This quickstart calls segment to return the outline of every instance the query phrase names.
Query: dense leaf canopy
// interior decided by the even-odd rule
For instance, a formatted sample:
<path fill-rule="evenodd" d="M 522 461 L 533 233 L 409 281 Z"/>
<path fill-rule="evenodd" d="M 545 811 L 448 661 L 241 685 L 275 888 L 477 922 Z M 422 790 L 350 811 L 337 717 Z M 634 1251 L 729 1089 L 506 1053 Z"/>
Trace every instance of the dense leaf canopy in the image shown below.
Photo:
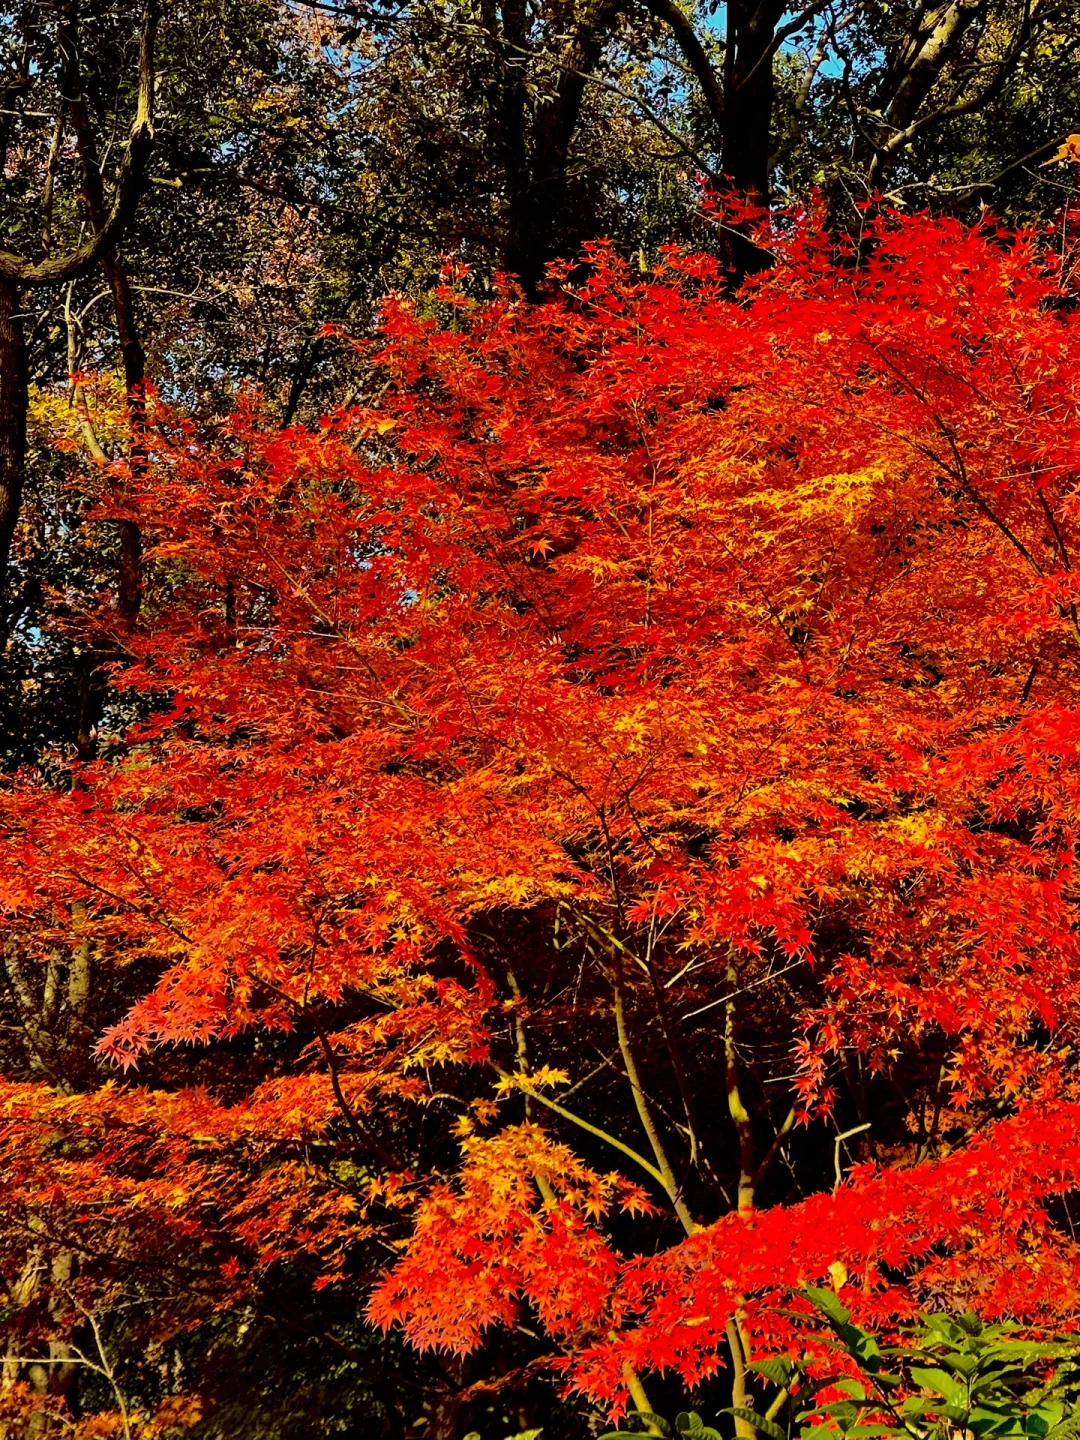
<path fill-rule="evenodd" d="M 290 1269 L 418 1346 L 459 1355 L 523 1335 L 517 1365 L 617 1410 L 651 1381 L 698 1386 L 723 1365 L 736 1319 L 739 1361 L 808 1341 L 813 1316 L 789 1291 L 831 1279 L 860 1321 L 885 1329 L 927 1305 L 1021 1320 L 1046 1333 L 1075 1322 L 1080 1264 L 1067 1205 L 1080 1167 L 1074 857 L 1079 809 L 1075 496 L 1077 319 L 1060 262 L 1035 235 L 943 221 L 870 219 L 857 245 L 829 238 L 814 213 L 772 228 L 773 265 L 733 297 L 716 261 L 670 251 L 647 273 L 598 246 L 546 304 L 470 298 L 467 274 L 450 267 L 428 313 L 396 301 L 365 355 L 379 398 L 284 431 L 251 399 L 211 441 L 159 400 L 145 463 L 115 466 L 97 502 L 99 522 L 138 515 L 151 584 L 110 683 L 141 718 L 125 739 L 56 780 L 17 774 L 3 791 L 1 889 L 16 974 L 56 989 L 84 957 L 146 977 L 140 997 L 98 1043 L 116 1078 L 74 1091 L 48 1073 L 1 1091 L 6 1268 L 57 1245 L 78 1264 L 46 1285 L 54 1329 L 125 1306 L 159 1349 L 267 1296 Z"/>
<path fill-rule="evenodd" d="M 1080 1431 L 1078 796 L 1077 178 L 1080 161 L 1080 10 L 1065 0 L 522 0 L 15 0 L 0 28 L 0 1440 L 251 1440 L 608 1440 L 616 1432 L 705 1440 L 1070 1440 Z"/>

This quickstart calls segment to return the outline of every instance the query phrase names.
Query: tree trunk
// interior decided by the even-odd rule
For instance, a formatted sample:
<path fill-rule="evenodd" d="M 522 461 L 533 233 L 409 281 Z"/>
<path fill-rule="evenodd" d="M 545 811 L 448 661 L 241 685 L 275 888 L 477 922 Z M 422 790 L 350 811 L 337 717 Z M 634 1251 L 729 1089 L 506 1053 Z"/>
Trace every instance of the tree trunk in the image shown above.
<path fill-rule="evenodd" d="M 26 351 L 17 286 L 0 278 L 0 583 L 6 573 L 12 540 L 19 516 L 25 467 L 28 394 Z"/>
<path fill-rule="evenodd" d="M 145 354 L 138 332 L 130 283 L 124 266 L 115 248 L 109 248 L 102 254 L 102 266 L 110 290 L 121 351 L 132 436 L 131 465 L 136 474 L 144 467 L 146 418 L 145 395 Z M 101 231 L 107 222 L 108 211 L 101 174 L 97 140 L 82 89 L 82 79 L 78 68 L 77 17 L 74 0 L 67 6 L 61 36 L 68 102 L 82 168 L 84 201 L 94 231 Z M 118 521 L 121 550 L 118 572 L 118 608 L 125 623 L 131 626 L 140 611 L 142 594 L 141 573 L 141 534 L 134 520 Z"/>
<path fill-rule="evenodd" d="M 506 0 L 501 9 L 501 27 L 495 20 L 493 9 L 488 23 L 492 44 L 499 52 L 499 76 L 493 102 L 497 117 L 498 137 L 507 203 L 507 217 L 502 259 L 504 269 L 524 282 L 521 269 L 527 268 L 528 237 L 527 232 L 531 178 L 526 133 L 526 112 L 528 100 L 525 82 L 524 57 L 527 17 L 524 0 Z"/>
<path fill-rule="evenodd" d="M 93 987 L 93 959 L 84 900 L 71 903 L 72 939 L 65 982 L 61 980 L 61 955 L 50 956 L 40 998 L 19 959 L 17 936 L 6 944 L 1 960 L 16 1002 L 31 1070 L 60 1094 L 73 1095 L 88 1084 L 88 1013 Z M 34 1241 L 9 1298 L 15 1312 L 35 1303 L 48 1280 L 47 1310 L 54 1326 L 60 1327 L 69 1315 L 69 1294 L 78 1272 L 77 1253 L 64 1247 L 54 1248 L 44 1239 L 41 1218 L 31 1215 L 30 1230 L 42 1237 Z M 39 1362 L 25 1363 L 16 1357 L 27 1353 L 17 1327 L 0 1362 L 0 1394 L 7 1393 L 24 1374 L 33 1392 L 45 1401 L 65 1397 L 76 1387 L 79 1377 L 75 1351 L 68 1341 L 54 1334 Z M 56 1431 L 44 1407 L 30 1416 L 18 1440 L 43 1440 Z M 16 1440 L 10 1429 L 0 1423 L 0 1440 Z"/>
<path fill-rule="evenodd" d="M 618 0 L 598 0 L 586 14 L 560 56 L 554 95 L 540 104 L 534 124 L 529 168 L 523 184 L 515 178 L 508 188 L 509 212 L 504 260 L 506 269 L 520 280 L 527 297 L 539 298 L 546 266 L 555 256 L 557 229 L 567 210 L 567 166 L 570 148 L 578 124 L 585 87 L 598 62 L 604 42 L 618 12 Z"/>
<path fill-rule="evenodd" d="M 878 108 L 884 120 L 877 136 L 869 146 L 865 139 L 856 151 L 858 157 L 868 164 L 868 176 L 871 184 L 877 183 L 898 157 L 909 136 L 909 127 L 920 124 L 919 114 L 941 76 L 954 59 L 966 33 L 982 13 L 984 0 L 946 0 L 928 11 L 920 10 L 915 27 L 906 38 L 886 76 L 878 97 Z"/>
<path fill-rule="evenodd" d="M 784 13 L 781 0 L 728 0 L 723 70 L 718 73 L 690 18 L 676 0 L 647 0 L 650 11 L 670 27 L 673 37 L 698 84 L 719 141 L 722 176 L 734 199 L 756 210 L 767 212 L 770 204 L 774 89 L 773 65 L 777 27 Z M 723 233 L 725 261 L 734 283 L 769 263 L 769 255 L 751 242 L 745 226 L 736 216 Z"/>
<path fill-rule="evenodd" d="M 136 326 L 131 288 L 123 263 L 114 251 L 103 256 L 103 266 L 111 292 L 122 356 L 129 416 L 132 428 L 131 462 L 133 473 L 138 474 L 145 468 L 146 449 L 145 354 Z M 141 558 L 142 554 L 141 533 L 136 522 L 122 519 L 118 524 L 121 548 L 118 576 L 118 609 L 126 624 L 133 624 L 141 608 L 142 592 Z"/>
<path fill-rule="evenodd" d="M 772 46 L 777 16 L 743 0 L 730 0 L 725 67 L 722 171 L 738 198 L 752 208 L 767 212 L 771 196 L 771 167 L 774 88 Z M 750 238 L 734 231 L 726 232 L 727 262 L 736 280 L 767 266 L 768 256 Z"/>
<path fill-rule="evenodd" d="M 767 208 L 770 197 L 771 132 L 774 91 L 772 58 L 769 54 L 773 38 L 773 25 L 762 23 L 762 16 L 738 0 L 729 7 L 728 73 L 726 79 L 722 169 L 738 193 L 752 205 Z"/>

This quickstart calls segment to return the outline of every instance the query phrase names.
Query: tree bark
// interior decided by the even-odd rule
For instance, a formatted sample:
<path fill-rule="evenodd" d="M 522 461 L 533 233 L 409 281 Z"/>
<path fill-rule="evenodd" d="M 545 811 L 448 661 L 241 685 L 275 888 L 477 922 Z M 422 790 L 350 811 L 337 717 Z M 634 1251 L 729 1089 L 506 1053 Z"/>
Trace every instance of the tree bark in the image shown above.
<path fill-rule="evenodd" d="M 777 27 L 784 11 L 774 0 L 729 0 L 723 68 L 719 73 L 678 0 L 647 0 L 651 12 L 668 25 L 673 37 L 695 77 L 711 119 L 721 155 L 721 171 L 735 197 L 752 208 L 767 212 L 771 196 L 772 127 L 774 103 L 773 57 Z M 725 262 L 734 282 L 768 264 L 768 256 L 735 224 L 723 232 Z"/>
<path fill-rule="evenodd" d="M 725 1073 L 728 1108 L 737 1133 L 739 1150 L 739 1175 L 737 1207 L 740 1214 L 753 1211 L 755 1194 L 755 1153 L 752 1121 L 739 1090 L 739 1065 L 736 1041 L 736 1017 L 733 997 L 728 999 L 725 1009 L 724 1043 L 725 1047 Z M 739 977 L 733 965 L 728 964 L 727 979 L 734 992 L 738 989 Z"/>
<path fill-rule="evenodd" d="M 924 103 L 943 70 L 953 56 L 964 35 L 983 7 L 983 0 L 949 0 L 922 16 L 922 22 L 907 38 L 895 63 L 888 94 L 881 99 L 887 100 L 886 119 L 890 129 L 899 130 L 907 126 Z"/>
<path fill-rule="evenodd" d="M 774 98 L 774 85 L 771 52 L 775 22 L 772 13 L 764 13 L 764 6 L 747 5 L 744 0 L 732 0 L 729 8 L 722 162 L 722 170 L 740 196 L 750 204 L 764 209 L 768 207 L 770 196 L 771 129 Z"/>
<path fill-rule="evenodd" d="M 95 224 L 93 235 L 68 253 L 33 261 L 0 247 L 0 566 L 5 572 L 21 501 L 26 448 L 27 368 L 25 344 L 19 310 L 19 287 L 66 282 L 88 273 L 105 255 L 113 252 L 147 182 L 146 167 L 153 145 L 154 51 L 157 19 L 156 0 L 144 0 L 140 39 L 138 76 L 139 96 L 135 121 L 118 174 L 112 205 L 106 209 L 101 196 L 100 226 Z M 63 66 L 75 66 L 77 35 L 74 28 L 75 11 L 73 5 L 67 9 L 67 47 Z M 6 151 L 6 135 L 0 130 L 0 151 Z M 100 194 L 100 169 L 96 171 Z"/>
<path fill-rule="evenodd" d="M 6 573 L 11 545 L 18 519 L 22 496 L 26 449 L 26 425 L 28 397 L 27 360 L 18 289 L 12 282 L 0 278 L 0 578 Z"/>
<path fill-rule="evenodd" d="M 554 94 L 539 106 L 533 128 L 530 162 L 525 176 L 508 176 L 509 213 L 504 254 L 505 270 L 518 278 L 528 298 L 539 298 L 546 266 L 554 256 L 558 223 L 566 214 L 568 157 L 578 123 L 585 87 L 598 62 L 605 39 L 618 13 L 619 0 L 597 0 L 587 12 L 560 56 Z"/>
<path fill-rule="evenodd" d="M 112 296 L 125 377 L 125 386 L 132 437 L 130 460 L 133 474 L 138 475 L 145 469 L 146 453 L 145 353 L 136 327 L 132 294 L 126 270 L 116 252 L 107 252 L 102 263 Z M 130 626 L 138 616 L 142 603 L 141 532 L 136 521 L 126 519 L 118 521 L 121 552 L 118 569 L 118 608 L 125 623 Z"/>
<path fill-rule="evenodd" d="M 729 0 L 725 64 L 722 171 L 738 199 L 755 210 L 768 211 L 771 199 L 772 128 L 775 91 L 773 68 L 774 34 L 782 12 L 770 5 L 749 3 L 745 0 Z M 725 259 L 735 282 L 767 266 L 770 257 L 736 227 L 725 232 Z"/>
<path fill-rule="evenodd" d="M 737 1409 L 754 1409 L 753 1398 L 747 1383 L 747 1356 L 745 1352 L 742 1333 L 736 1317 L 732 1317 L 727 1321 L 726 1332 L 732 1363 L 732 1406 Z M 736 1440 L 754 1440 L 757 1434 L 755 1426 L 743 1416 L 733 1417 Z"/>
<path fill-rule="evenodd" d="M 142 469 L 145 459 L 145 353 L 138 332 L 129 277 L 114 245 L 103 252 L 100 260 L 111 294 L 121 352 L 129 417 L 132 429 L 131 464 L 136 473 Z M 64 58 L 64 83 L 82 169 L 84 202 L 94 231 L 100 231 L 107 223 L 108 217 L 96 137 L 86 103 L 78 66 L 77 11 L 74 2 L 67 6 L 60 44 Z M 119 520 L 118 527 L 121 550 L 118 571 L 118 608 L 125 624 L 133 624 L 142 605 L 141 534 L 134 520 Z"/>
<path fill-rule="evenodd" d="M 868 172 L 871 183 L 879 179 L 897 157 L 913 126 L 925 125 L 927 117 L 919 114 L 941 76 L 954 57 L 966 33 L 983 10 L 984 0 L 947 0 L 942 4 L 920 11 L 915 24 L 898 52 L 883 85 L 877 106 L 885 118 L 871 154 L 864 143 L 863 157 L 868 163 Z"/>
<path fill-rule="evenodd" d="M 526 227 L 531 179 L 526 132 L 527 93 L 525 83 L 525 47 L 527 16 L 524 0 L 506 0 L 500 8 L 500 18 L 496 18 L 494 5 L 485 0 L 484 14 L 492 45 L 499 57 L 498 73 L 493 100 L 507 203 L 507 217 L 502 259 L 505 271 L 518 277 L 528 248 Z"/>

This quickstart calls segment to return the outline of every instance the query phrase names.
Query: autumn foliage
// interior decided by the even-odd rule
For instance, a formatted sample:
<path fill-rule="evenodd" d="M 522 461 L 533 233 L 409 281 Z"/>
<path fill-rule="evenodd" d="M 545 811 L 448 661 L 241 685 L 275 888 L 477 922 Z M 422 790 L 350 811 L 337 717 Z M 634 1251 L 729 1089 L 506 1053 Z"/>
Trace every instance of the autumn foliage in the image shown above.
<path fill-rule="evenodd" d="M 859 1320 L 882 1328 L 929 1305 L 1060 1329 L 1080 1309 L 1080 1254 L 1067 1208 L 1080 1179 L 1080 976 L 1075 858 L 1080 820 L 1080 517 L 1078 505 L 1080 322 L 1058 262 L 1037 237 L 919 219 L 870 226 L 857 251 L 824 238 L 811 217 L 777 229 L 775 265 L 732 298 L 711 262 L 670 253 L 656 273 L 638 273 L 601 247 L 550 303 L 529 307 L 510 292 L 482 301 L 452 272 L 428 312 L 388 307 L 370 404 L 331 415 L 319 431 L 273 429 L 253 397 L 212 443 L 161 406 L 150 463 L 103 494 L 102 515 L 137 513 L 154 579 L 111 683 L 138 718 L 124 741 L 57 778 L 16 776 L 0 800 L 0 903 L 27 976 L 82 945 L 119 974 L 147 976 L 138 999 L 98 1040 L 99 1066 L 80 1088 L 7 1084 L 0 1093 L 4 1267 L 16 1275 L 29 1242 L 80 1253 L 76 1298 L 146 1293 L 140 1255 L 156 1246 L 159 1332 L 189 1328 L 256 1291 L 277 1266 L 298 1265 L 310 1286 L 348 1289 L 376 1327 L 399 1327 L 413 1345 L 469 1352 L 524 1324 L 555 1383 L 618 1409 L 656 1374 L 692 1387 L 731 1361 L 732 1345 L 760 1356 L 805 1343 L 814 1319 L 790 1289 L 831 1282 Z"/>

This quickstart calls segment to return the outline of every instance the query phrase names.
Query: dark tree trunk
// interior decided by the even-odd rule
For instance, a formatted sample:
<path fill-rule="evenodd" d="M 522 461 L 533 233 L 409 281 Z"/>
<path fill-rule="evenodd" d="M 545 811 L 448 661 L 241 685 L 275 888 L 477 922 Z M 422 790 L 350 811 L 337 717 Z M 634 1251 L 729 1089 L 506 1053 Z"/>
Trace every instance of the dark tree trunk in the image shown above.
<path fill-rule="evenodd" d="M 774 90 L 773 60 L 777 45 L 777 27 L 784 13 L 783 0 L 728 0 L 723 69 L 718 73 L 692 21 L 676 0 L 646 0 L 650 10 L 667 25 L 688 66 L 696 78 L 719 144 L 722 181 L 734 198 L 756 210 L 767 212 L 770 203 Z M 723 232 L 724 256 L 734 286 L 749 273 L 765 267 L 769 260 L 737 221 Z"/>
<path fill-rule="evenodd" d="M 121 351 L 129 416 L 132 428 L 131 468 L 137 473 L 144 467 L 146 454 L 145 354 L 137 329 L 132 292 L 127 272 L 115 248 L 109 248 L 102 254 L 102 266 L 110 290 Z M 67 7 L 60 39 L 64 58 L 65 85 L 82 168 L 84 201 L 94 230 L 100 231 L 106 223 L 108 213 L 101 173 L 97 141 L 83 92 L 78 60 L 76 5 L 73 0 Z M 142 549 L 140 529 L 133 520 L 118 521 L 121 554 L 118 569 L 118 609 L 126 624 L 132 624 L 140 611 L 142 595 L 141 562 Z"/>
<path fill-rule="evenodd" d="M 755 5 L 744 0 L 730 0 L 725 67 L 722 172 L 738 198 L 753 208 L 768 211 L 771 195 L 772 124 L 774 103 L 773 38 L 779 16 L 764 4 Z M 726 258 L 736 281 L 766 266 L 769 257 L 747 237 L 728 231 Z"/>
<path fill-rule="evenodd" d="M 125 376 L 125 386 L 132 431 L 131 465 L 136 473 L 144 467 L 146 454 L 145 355 L 136 327 L 131 289 L 126 270 L 114 251 L 103 258 L 103 265 L 112 295 Z M 122 520 L 118 522 L 121 551 L 118 572 L 118 609 L 126 623 L 132 624 L 139 613 L 142 598 L 141 535 L 138 525 L 132 520 Z"/>
<path fill-rule="evenodd" d="M 25 463 L 28 392 L 26 351 L 17 286 L 0 278 L 0 583 L 6 572 L 11 544 L 18 519 L 22 496 Z"/>
<path fill-rule="evenodd" d="M 65 283 L 89 272 L 102 257 L 112 254 L 147 182 L 145 170 L 153 145 L 154 53 L 157 22 L 155 0 L 144 0 L 139 40 L 138 105 L 131 135 L 118 172 L 113 202 L 106 215 L 99 168 L 84 166 L 84 174 L 95 173 L 101 225 L 95 224 L 95 233 L 66 255 L 50 255 L 37 260 L 3 252 L 0 282 L 0 566 L 5 574 L 21 501 L 26 442 L 27 372 L 25 344 L 19 311 L 19 287 Z M 62 88 L 69 91 L 72 117 L 78 127 L 77 107 L 81 107 L 82 120 L 86 121 L 86 109 L 77 77 L 77 19 L 74 0 L 70 0 L 62 15 L 58 32 Z M 0 160 L 6 157 L 8 138 L 7 130 L 0 124 Z M 31 79 L 26 63 L 16 83 L 19 89 Z M 24 46 L 24 58 L 31 52 Z"/>
<path fill-rule="evenodd" d="M 121 350 L 129 408 L 133 413 L 133 419 L 137 416 L 140 430 L 145 424 L 145 354 L 136 325 L 131 287 L 125 268 L 116 253 L 103 256 L 103 267 L 111 293 Z"/>
<path fill-rule="evenodd" d="M 524 56 L 527 16 L 524 0 L 506 0 L 501 9 L 501 27 L 495 19 L 492 6 L 489 29 L 500 59 L 497 89 L 493 98 L 507 201 L 507 215 L 502 258 L 503 268 L 526 284 L 522 270 L 535 268 L 528 256 L 530 242 L 528 232 L 530 203 L 531 177 L 526 131 L 527 92 L 525 82 Z"/>
<path fill-rule="evenodd" d="M 730 6 L 728 54 L 730 61 L 726 78 L 722 169 L 739 195 L 752 205 L 767 209 L 770 196 L 771 133 L 774 95 L 772 56 L 773 24 L 764 23 L 760 13 L 735 0 Z"/>
<path fill-rule="evenodd" d="M 528 298 L 539 298 L 546 266 L 555 256 L 558 229 L 567 216 L 567 165 L 588 79 L 596 68 L 604 44 L 619 9 L 619 0 L 598 0 L 585 16 L 559 58 L 559 73 L 554 95 L 539 107 L 533 127 L 530 161 L 522 178 L 508 176 L 509 213 L 504 258 L 507 271 L 518 278 Z M 520 142 L 511 134 L 509 153 L 520 153 Z"/>

